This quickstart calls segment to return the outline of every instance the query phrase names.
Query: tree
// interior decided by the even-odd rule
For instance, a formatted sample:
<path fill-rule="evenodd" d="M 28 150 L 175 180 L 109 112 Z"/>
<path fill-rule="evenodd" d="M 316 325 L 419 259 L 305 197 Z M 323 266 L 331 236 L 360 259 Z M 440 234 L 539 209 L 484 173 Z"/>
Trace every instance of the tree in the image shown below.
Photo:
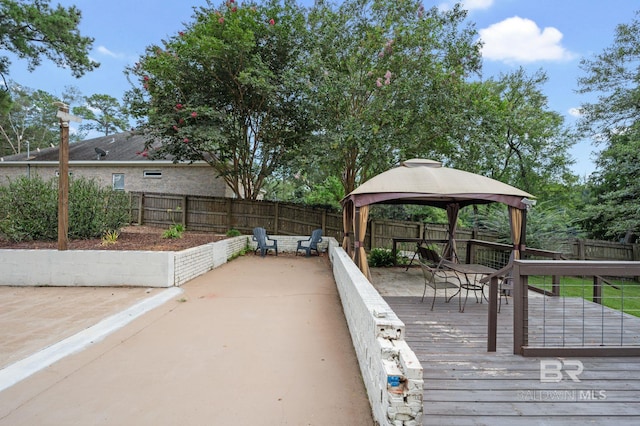
<path fill-rule="evenodd" d="M 117 99 L 111 96 L 104 94 L 95 94 L 88 97 L 83 97 L 84 105 L 73 108 L 73 113 L 83 118 L 88 123 L 84 123 L 79 127 L 80 131 L 84 131 L 88 132 L 93 130 L 102 133 L 106 136 L 112 133 L 125 130 L 128 126 L 128 114 L 123 106 L 121 106 Z"/>
<path fill-rule="evenodd" d="M 18 154 L 25 150 L 28 143 L 31 149 L 44 148 L 58 143 L 59 135 L 59 128 L 56 117 L 57 108 L 53 104 L 57 99 L 45 91 L 28 88 L 9 82 L 10 95 L 13 99 L 10 109 L 6 114 L 0 115 L 0 133 L 2 142 L 0 150 L 0 155 L 9 155 Z"/>
<path fill-rule="evenodd" d="M 140 120 L 139 128 L 150 136 L 150 145 L 156 140 L 162 144 L 154 153 L 160 156 L 171 155 L 177 160 L 205 160 L 214 168 L 238 197 L 254 199 L 259 196 L 266 179 L 295 152 L 294 148 L 304 141 L 310 127 L 308 102 L 301 88 L 307 81 L 301 77 L 304 53 L 305 30 L 302 10 L 292 1 L 279 2 L 271 0 L 259 5 L 250 3 L 239 6 L 231 0 L 219 8 L 203 7 L 195 12 L 193 22 L 177 35 L 163 42 L 163 46 L 149 46 L 138 64 L 128 70 L 128 75 L 138 83 L 127 95 L 132 114 Z"/>
<path fill-rule="evenodd" d="M 583 131 L 594 136 L 595 141 L 604 146 L 596 162 L 597 169 L 588 182 L 592 198 L 585 205 L 583 221 L 592 236 L 599 238 L 618 239 L 628 234 L 640 234 L 640 185 L 638 181 L 638 150 L 640 146 L 640 85 L 640 10 L 631 23 L 618 25 L 615 32 L 613 44 L 592 59 L 581 60 L 581 67 L 585 74 L 578 81 L 580 94 L 598 94 L 597 101 L 583 103 L 580 127 Z"/>
<path fill-rule="evenodd" d="M 346 0 L 337 8 L 323 1 L 317 1 L 309 14 L 309 27 L 315 41 L 309 57 L 310 91 L 316 101 L 313 117 L 317 120 L 318 131 L 315 149 L 319 164 L 325 165 L 328 175 L 340 176 L 345 193 L 349 193 L 359 184 L 415 153 L 442 155 L 451 149 L 451 139 L 446 137 L 451 131 L 453 106 L 463 92 L 465 78 L 478 70 L 480 65 L 479 44 L 473 41 L 475 34 L 474 28 L 461 26 L 467 14 L 457 6 L 446 12 L 433 8 L 427 11 L 418 1 L 366 0 Z"/>
<path fill-rule="evenodd" d="M 576 142 L 577 136 L 564 123 L 564 119 L 559 113 L 548 110 L 547 99 L 541 88 L 547 81 L 547 75 L 541 70 L 530 76 L 521 68 L 507 74 L 501 74 L 498 78 L 469 84 L 468 96 L 461 98 L 462 103 L 455 113 L 466 116 L 466 125 L 454 128 L 455 150 L 449 160 L 452 166 L 483 175 L 511 184 L 533 194 L 548 194 L 549 186 L 559 184 L 569 187 L 577 183 L 577 177 L 568 169 L 572 162 L 567 150 Z"/>
<path fill-rule="evenodd" d="M 2 0 L 0 4 L 0 51 L 7 51 L 16 54 L 19 58 L 27 59 L 30 72 L 36 68 L 44 57 L 61 67 L 69 68 L 75 77 L 79 77 L 99 66 L 99 64 L 89 58 L 88 53 L 93 42 L 93 38 L 83 37 L 78 30 L 81 14 L 80 10 L 73 6 L 66 8 L 60 5 L 52 9 L 49 5 L 49 0 L 32 0 L 28 1 Z M 4 80 L 9 71 L 10 60 L 5 56 L 0 56 L 0 76 Z M 6 108 L 9 104 L 9 96 L 6 90 L 0 92 L 0 104 Z"/>
<path fill-rule="evenodd" d="M 608 146 L 600 152 L 596 163 L 597 169 L 590 178 L 588 184 L 590 192 L 589 202 L 585 204 L 582 214 L 582 227 L 589 231 L 590 236 L 594 238 L 618 241 L 635 234 L 636 238 L 640 233 L 640 182 L 638 178 L 640 174 L 640 130 L 637 125 L 620 134 L 610 136 Z"/>
<path fill-rule="evenodd" d="M 68 104 L 76 101 L 78 94 L 77 87 L 65 87 L 61 100 L 46 91 L 31 89 L 9 81 L 8 86 L 8 91 L 13 100 L 9 110 L 4 114 L 0 114 L 0 155 L 9 155 L 18 154 L 26 150 L 28 146 L 32 150 L 58 145 L 60 138 L 59 120 L 56 116 L 58 109 L 53 103 L 60 100 Z M 70 136 L 70 140 L 75 141 L 83 134 L 74 132 Z"/>

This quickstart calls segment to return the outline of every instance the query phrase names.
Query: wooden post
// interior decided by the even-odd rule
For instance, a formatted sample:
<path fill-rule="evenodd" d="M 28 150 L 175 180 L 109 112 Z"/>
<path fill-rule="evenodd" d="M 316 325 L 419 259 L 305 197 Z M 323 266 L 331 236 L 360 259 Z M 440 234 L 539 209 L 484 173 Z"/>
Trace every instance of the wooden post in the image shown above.
<path fill-rule="evenodd" d="M 277 201 L 274 206 L 275 211 L 274 218 L 274 234 L 278 234 L 279 213 L 279 204 Z"/>
<path fill-rule="evenodd" d="M 578 244 L 578 260 L 586 260 L 585 244 L 585 240 L 581 239 L 579 239 L 577 240 Z"/>
<path fill-rule="evenodd" d="M 144 193 L 140 193 L 138 201 L 138 225 L 143 225 L 144 219 Z"/>
<path fill-rule="evenodd" d="M 512 272 L 513 276 L 513 353 L 521 356 L 523 347 L 528 345 L 528 332 L 527 328 L 528 315 L 527 282 L 526 278 L 520 275 L 519 261 L 515 260 Z"/>
<path fill-rule="evenodd" d="M 181 223 L 185 228 L 186 230 L 187 220 L 187 196 L 183 196 L 181 202 L 182 200 L 182 214 Z"/>
<path fill-rule="evenodd" d="M 228 198 L 226 200 L 226 210 L 227 208 L 226 214 L 227 230 L 233 229 L 235 225 L 233 222 L 233 208 L 232 204 L 234 199 Z"/>
<path fill-rule="evenodd" d="M 593 296 L 592 300 L 593 302 L 598 304 L 602 304 L 602 277 L 598 276 L 594 276 L 593 279 Z"/>
<path fill-rule="evenodd" d="M 377 247 L 377 243 L 375 238 L 376 228 L 376 222 L 372 220 L 370 223 L 370 248 L 372 249 L 375 247 Z M 394 254 L 394 260 L 395 258 L 395 252 Z"/>
<path fill-rule="evenodd" d="M 68 249 L 68 206 L 69 184 L 69 167 L 68 163 L 69 149 L 69 121 L 81 122 L 80 118 L 69 115 L 69 106 L 61 102 L 53 103 L 59 108 L 57 116 L 60 120 L 61 136 L 59 151 L 58 207 L 58 250 L 64 251 Z"/>
<path fill-rule="evenodd" d="M 488 319 L 488 333 L 487 352 L 496 352 L 497 330 L 497 298 L 499 298 L 498 289 L 498 277 L 491 277 L 489 288 L 489 296 Z"/>

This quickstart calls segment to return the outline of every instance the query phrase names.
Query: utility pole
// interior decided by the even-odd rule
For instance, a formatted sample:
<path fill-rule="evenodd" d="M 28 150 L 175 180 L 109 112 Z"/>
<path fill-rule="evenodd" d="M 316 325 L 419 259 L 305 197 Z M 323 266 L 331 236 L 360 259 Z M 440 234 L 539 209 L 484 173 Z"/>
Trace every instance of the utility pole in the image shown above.
<path fill-rule="evenodd" d="M 59 149 L 59 174 L 58 197 L 58 250 L 67 250 L 68 246 L 68 206 L 69 184 L 69 121 L 81 122 L 81 118 L 69 115 L 69 106 L 60 101 L 53 104 L 59 108 L 56 116 L 60 119 L 61 137 Z"/>

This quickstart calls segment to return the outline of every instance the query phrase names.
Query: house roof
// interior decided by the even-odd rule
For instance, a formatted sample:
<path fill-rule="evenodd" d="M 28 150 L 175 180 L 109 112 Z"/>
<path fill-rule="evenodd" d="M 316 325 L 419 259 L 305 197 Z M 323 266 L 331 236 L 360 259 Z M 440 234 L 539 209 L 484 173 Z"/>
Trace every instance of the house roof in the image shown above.
<path fill-rule="evenodd" d="M 116 134 L 95 138 L 69 144 L 69 161 L 122 161 L 124 162 L 149 160 L 145 153 L 145 146 L 146 136 L 134 134 L 131 132 L 123 132 Z M 59 146 L 30 151 L 28 160 L 26 152 L 15 155 L 3 157 L 2 161 L 59 161 Z M 98 155 L 101 151 L 106 155 Z"/>

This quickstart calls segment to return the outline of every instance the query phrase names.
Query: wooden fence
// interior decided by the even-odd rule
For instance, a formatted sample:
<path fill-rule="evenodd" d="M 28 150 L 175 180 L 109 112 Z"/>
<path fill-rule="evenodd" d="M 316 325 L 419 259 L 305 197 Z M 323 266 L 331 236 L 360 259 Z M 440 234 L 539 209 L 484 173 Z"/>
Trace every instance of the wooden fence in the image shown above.
<path fill-rule="evenodd" d="M 224 234 L 231 229 L 235 229 L 244 234 L 251 234 L 254 227 L 260 226 L 266 228 L 268 233 L 274 235 L 310 235 L 314 228 L 323 228 L 323 235 L 330 236 L 342 241 L 343 236 L 342 213 L 329 209 L 301 205 L 292 203 L 250 200 L 227 198 L 130 192 L 132 223 L 163 227 L 167 227 L 174 223 L 183 224 L 188 230 L 199 231 L 206 231 Z M 370 220 L 364 246 L 368 249 L 372 247 L 392 248 L 394 239 L 416 239 L 439 240 L 447 238 L 447 230 L 445 225 L 429 224 L 418 222 L 383 220 Z M 563 256 L 568 259 L 581 260 L 609 260 L 640 261 L 640 244 L 623 244 L 603 241 L 576 239 L 567 242 L 562 249 Z M 482 231 L 475 233 L 470 229 L 458 228 L 455 237 L 460 240 L 457 251 L 463 254 L 466 250 L 465 240 L 474 239 L 495 242 L 498 237 L 494 234 Z M 400 245 L 399 250 L 414 250 L 415 242 Z"/>

